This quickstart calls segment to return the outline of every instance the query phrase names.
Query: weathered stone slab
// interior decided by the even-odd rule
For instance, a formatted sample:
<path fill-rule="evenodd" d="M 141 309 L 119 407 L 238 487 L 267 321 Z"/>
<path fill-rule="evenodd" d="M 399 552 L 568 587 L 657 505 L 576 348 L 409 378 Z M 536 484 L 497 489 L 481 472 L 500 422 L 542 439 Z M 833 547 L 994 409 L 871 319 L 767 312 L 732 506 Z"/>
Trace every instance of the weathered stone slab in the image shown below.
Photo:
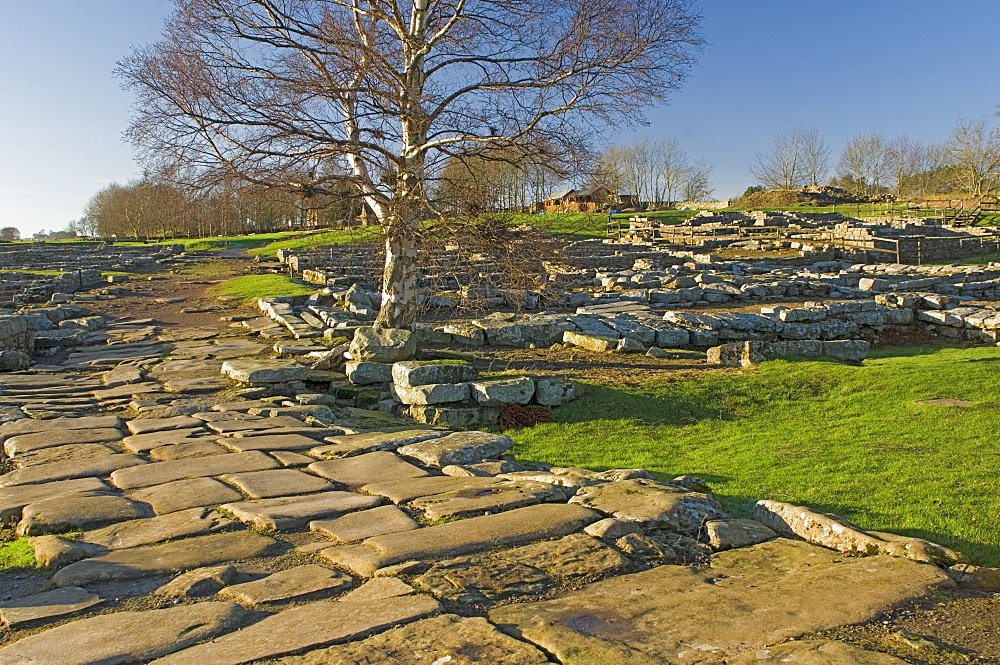
<path fill-rule="evenodd" d="M 58 618 L 78 612 L 103 602 L 99 596 L 79 587 L 68 587 L 0 603 L 0 621 L 9 628 L 18 628 L 26 624 Z"/>
<path fill-rule="evenodd" d="M 351 487 L 359 487 L 376 482 L 421 477 L 429 475 L 427 471 L 406 462 L 398 456 L 389 452 L 373 452 L 361 455 L 310 464 L 307 468 L 316 474 Z"/>
<path fill-rule="evenodd" d="M 197 458 L 225 454 L 231 452 L 210 440 L 194 440 L 190 443 L 182 443 L 162 446 L 149 450 L 149 456 L 158 461 L 168 461 Z"/>
<path fill-rule="evenodd" d="M 599 540 L 583 534 L 573 534 L 557 540 L 545 541 L 507 550 L 490 552 L 437 562 L 428 570 L 414 580 L 415 584 L 441 598 L 467 604 L 476 604 L 500 601 L 528 595 L 539 595 L 561 586 L 592 581 L 613 574 L 628 572 L 634 569 L 631 561 L 616 550 L 604 544 Z"/>
<path fill-rule="evenodd" d="M 705 494 L 694 492 L 682 487 L 652 480 L 639 478 L 601 484 L 580 488 L 570 502 L 592 508 L 612 517 L 639 522 L 651 526 L 665 528 L 679 533 L 696 534 L 704 522 L 711 519 L 721 519 L 726 517 L 719 503 Z"/>
<path fill-rule="evenodd" d="M 237 579 L 238 571 L 234 566 L 228 565 L 217 566 L 194 569 L 181 574 L 174 578 L 169 582 L 153 591 L 153 594 L 171 597 L 184 598 L 192 598 L 212 596 L 224 587 Z"/>
<path fill-rule="evenodd" d="M 277 460 L 283 467 L 303 467 L 313 462 L 314 458 L 296 452 L 288 451 L 274 451 L 269 454 Z"/>
<path fill-rule="evenodd" d="M 746 547 L 768 541 L 778 536 L 774 531 L 756 520 L 742 519 L 729 519 L 725 520 L 711 520 L 705 523 L 705 532 L 712 548 L 718 551 Z"/>
<path fill-rule="evenodd" d="M 403 511 L 394 506 L 382 506 L 370 509 L 354 512 L 332 520 L 316 520 L 309 523 L 310 530 L 345 543 L 360 541 L 370 537 L 420 528 L 419 524 Z"/>
<path fill-rule="evenodd" d="M 478 381 L 470 383 L 470 388 L 472 399 L 481 404 L 489 406 L 496 406 L 504 404 L 528 404 L 535 393 L 535 382 L 529 377 L 523 376 L 521 377 L 507 377 Z"/>
<path fill-rule="evenodd" d="M 345 430 L 341 428 L 329 427 L 313 427 L 303 423 L 296 426 L 285 426 L 262 430 L 242 430 L 226 433 L 226 437 L 241 438 L 264 436 L 292 435 L 305 436 L 315 440 L 315 444 L 319 445 L 327 437 L 344 435 Z M 284 416 L 276 416 L 272 419 L 284 418 Z"/>
<path fill-rule="evenodd" d="M 324 439 L 329 445 L 319 446 L 308 451 L 309 455 L 320 459 L 337 458 L 377 451 L 391 451 L 401 446 L 446 436 L 449 432 L 432 430 L 406 430 L 397 432 L 372 432 L 368 433 L 328 437 Z"/>
<path fill-rule="evenodd" d="M 118 551 L 74 563 L 58 571 L 51 581 L 57 586 L 81 586 L 100 581 L 130 579 L 152 575 L 164 574 L 231 561 L 236 561 L 265 555 L 278 544 L 274 539 L 252 532 L 234 532 L 195 537 L 137 549 Z"/>
<path fill-rule="evenodd" d="M 298 381 L 316 381 L 331 380 L 335 377 L 333 372 L 314 370 L 292 359 L 273 359 L 239 358 L 225 361 L 222 365 L 221 372 L 232 380 L 253 385 L 258 384 L 283 383 Z"/>
<path fill-rule="evenodd" d="M 23 517 L 17 527 L 17 534 L 23 536 L 31 536 L 72 531 L 117 520 L 129 520 L 147 516 L 147 510 L 144 505 L 114 494 L 96 492 L 88 495 L 70 495 L 48 498 L 26 505 L 23 510 Z"/>
<path fill-rule="evenodd" d="M 726 665 L 751 665 L 755 664 L 772 665 L 776 663 L 793 663 L 797 665 L 907 665 L 905 661 L 887 654 L 869 651 L 838 641 L 816 639 L 789 642 L 776 646 L 760 649 L 725 660 Z"/>
<path fill-rule="evenodd" d="M 146 453 L 153 449 L 166 445 L 189 443 L 203 437 L 211 441 L 215 439 L 208 430 L 202 427 L 196 427 L 135 435 L 125 437 L 122 441 L 124 447 L 128 450 L 137 454 Z"/>
<path fill-rule="evenodd" d="M 944 574 L 936 568 L 890 557 L 852 559 L 806 543 L 782 539 L 743 549 L 731 550 L 713 557 L 711 568 L 664 566 L 599 582 L 549 601 L 505 606 L 490 611 L 492 622 L 509 625 L 526 640 L 536 644 L 567 665 L 662 662 L 679 664 L 712 663 L 811 632 L 867 621 L 889 607 L 926 594 L 929 588 L 946 583 Z M 739 616 L 752 616 L 752 621 L 733 620 Z"/>
<path fill-rule="evenodd" d="M 225 528 L 234 523 L 214 510 L 199 507 L 150 518 L 132 520 L 100 529 L 85 532 L 78 538 L 79 542 L 91 544 L 111 550 L 127 549 L 192 536 L 205 534 Z"/>
<path fill-rule="evenodd" d="M 240 492 L 213 478 L 194 478 L 155 485 L 131 491 L 127 495 L 134 500 L 149 504 L 157 515 L 162 515 L 197 507 L 214 507 L 224 503 L 243 500 Z"/>
<path fill-rule="evenodd" d="M 475 490 L 487 488 L 496 484 L 497 480 L 491 477 L 475 477 L 427 476 L 425 477 L 380 482 L 364 485 L 361 489 L 364 493 L 385 497 L 397 504 L 405 503 L 421 497 L 436 495 L 457 490 Z"/>
<path fill-rule="evenodd" d="M 426 596 L 415 595 L 388 599 L 371 603 L 351 603 L 320 601 L 286 610 L 250 626 L 207 643 L 192 647 L 155 661 L 152 665 L 236 665 L 362 637 L 387 627 L 419 619 L 440 610 L 440 604 Z"/>
<path fill-rule="evenodd" d="M 462 361 L 401 361 L 393 364 L 391 370 L 392 380 L 396 386 L 405 388 L 435 384 L 456 384 L 465 383 L 473 380 L 478 376 L 478 372 L 472 364 Z"/>
<path fill-rule="evenodd" d="M 267 603 L 298 599 L 324 592 L 331 592 L 351 585 L 352 579 L 349 575 L 313 564 L 295 567 L 274 573 L 260 580 L 230 586 L 221 591 L 221 595 L 243 603 L 252 604 Z"/>
<path fill-rule="evenodd" d="M 111 491 L 107 484 L 97 478 L 83 478 L 33 485 L 16 486 L 6 489 L 0 489 L 0 524 L 16 524 L 22 517 L 22 510 L 26 505 L 55 497 L 77 494 Z"/>
<path fill-rule="evenodd" d="M 417 498 L 409 503 L 410 507 L 423 511 L 426 517 L 431 520 L 437 520 L 445 518 L 465 517 L 514 509 L 543 502 L 561 502 L 566 500 L 566 493 L 560 488 L 550 484 L 531 481 L 520 481 L 516 482 L 497 480 L 490 486 L 473 489 L 458 489 L 430 496 Z"/>
<path fill-rule="evenodd" d="M 166 418 L 155 418 L 132 420 L 126 424 L 129 431 L 134 435 L 145 434 L 154 432 L 196 428 L 202 425 L 202 421 L 189 416 L 177 416 Z"/>
<path fill-rule="evenodd" d="M 120 441 L 123 437 L 119 430 L 112 428 L 65 430 L 48 431 L 28 434 L 21 434 L 8 438 L 4 443 L 4 450 L 8 456 L 15 457 L 31 451 L 67 444 L 95 443 Z"/>
<path fill-rule="evenodd" d="M 441 467 L 449 465 L 461 465 L 478 463 L 488 459 L 496 459 L 514 446 L 513 441 L 506 437 L 483 432 L 457 432 L 443 437 L 411 444 L 399 448 L 399 454 L 415 458 L 426 464 Z"/>
<path fill-rule="evenodd" d="M 121 489 L 132 489 L 167 483 L 177 480 L 233 473 L 256 471 L 277 468 L 280 464 L 262 452 L 253 451 L 249 452 L 225 454 L 202 458 L 161 462 L 144 465 L 142 468 L 122 469 L 111 474 L 111 482 Z"/>
<path fill-rule="evenodd" d="M 278 530 L 298 528 L 305 525 L 310 521 L 378 505 L 383 499 L 349 492 L 331 491 L 297 497 L 285 497 L 225 504 L 222 508 L 230 512 L 239 519 L 258 528 Z"/>
<path fill-rule="evenodd" d="M 342 602 L 369 602 L 413 594 L 418 591 L 412 587 L 396 577 L 377 577 L 366 582 L 356 589 L 338 599 Z"/>
<path fill-rule="evenodd" d="M 38 449 L 20 454 L 15 459 L 17 466 L 23 468 L 56 462 L 69 463 L 102 455 L 114 454 L 116 451 L 101 443 L 81 443 L 79 444 L 68 444 Z"/>
<path fill-rule="evenodd" d="M 601 518 L 597 512 L 579 506 L 560 504 L 542 504 L 491 515 L 482 516 L 414 530 L 369 538 L 357 545 L 330 548 L 322 552 L 323 556 L 335 563 L 341 564 L 364 576 L 370 576 L 379 568 L 404 561 L 446 557 L 479 551 L 490 548 L 518 545 L 536 540 L 570 534 Z"/>
<path fill-rule="evenodd" d="M 59 462 L 47 463 L 16 470 L 0 476 L 0 487 L 34 484 L 88 477 L 107 476 L 116 471 L 147 464 L 142 458 L 129 454 L 109 454 L 75 461 L 71 464 Z"/>
<path fill-rule="evenodd" d="M 336 485 L 314 475 L 290 469 L 278 469 L 262 471 L 223 475 L 220 479 L 237 487 L 245 494 L 255 499 L 260 499 L 334 490 Z"/>
<path fill-rule="evenodd" d="M 321 665 L 365 663 L 390 663 L 394 665 L 429 665 L 433 663 L 453 665 L 471 665 L 475 663 L 494 665 L 543 665 L 550 662 L 543 653 L 532 646 L 502 633 L 482 617 L 460 617 L 449 613 L 391 629 L 363 640 L 317 650 L 301 656 L 290 656 L 277 661 L 281 665 Z"/>
<path fill-rule="evenodd" d="M 467 401 L 470 397 L 470 389 L 468 383 L 460 384 L 431 384 L 412 387 L 396 386 L 392 387 L 393 392 L 398 400 L 404 404 L 411 405 L 431 405 Z"/>
<path fill-rule="evenodd" d="M 63 417 L 45 420 L 23 419 L 0 425 L 0 440 L 4 440 L 17 435 L 44 432 L 61 432 L 67 430 L 96 429 L 117 429 L 122 421 L 116 416 L 89 416 L 87 417 Z"/>
<path fill-rule="evenodd" d="M 778 501 L 762 500 L 756 503 L 753 510 L 753 517 L 781 535 L 799 537 L 811 542 L 843 552 L 862 555 L 885 554 L 945 566 L 969 562 L 963 554 L 925 540 L 875 532 L 866 532 L 842 518 L 813 511 L 806 508 Z"/>
<path fill-rule="evenodd" d="M 29 636 L 0 649 L 0 665 L 81 665 L 133 663 L 159 657 L 189 646 L 214 635 L 231 629 L 244 613 L 238 604 L 227 602 L 207 602 L 164 609 L 136 612 L 118 612 L 75 621 Z"/>
<path fill-rule="evenodd" d="M 307 436 L 292 434 L 285 435 L 266 435 L 238 438 L 231 438 L 217 439 L 217 441 L 239 452 L 244 452 L 254 450 L 262 451 L 279 450 L 290 450 L 294 451 L 308 450 L 317 446 L 317 440 Z"/>

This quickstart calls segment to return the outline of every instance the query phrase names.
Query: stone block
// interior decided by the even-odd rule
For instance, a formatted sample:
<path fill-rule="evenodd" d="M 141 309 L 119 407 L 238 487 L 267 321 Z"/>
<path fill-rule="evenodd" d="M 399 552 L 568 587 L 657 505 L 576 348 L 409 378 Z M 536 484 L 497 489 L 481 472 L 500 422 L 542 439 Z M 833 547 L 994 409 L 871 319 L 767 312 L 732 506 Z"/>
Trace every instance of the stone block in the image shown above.
<path fill-rule="evenodd" d="M 345 373 L 349 381 L 355 384 L 362 385 L 370 385 L 390 382 L 392 379 L 392 371 L 393 365 L 387 363 L 383 363 L 363 361 L 349 361 L 345 363 Z"/>
<path fill-rule="evenodd" d="M 526 404 L 530 402 L 535 392 L 535 383 L 530 377 L 522 376 L 523 377 L 502 378 L 479 381 L 475 381 L 469 384 L 472 398 L 479 403 L 488 406 L 494 406 L 504 404 Z"/>
<path fill-rule="evenodd" d="M 403 361 L 392 364 L 392 380 L 396 386 L 406 388 L 436 384 L 456 384 L 465 383 L 473 380 L 478 376 L 478 372 L 474 366 L 467 362 L 459 360 L 435 360 L 433 361 Z"/>
<path fill-rule="evenodd" d="M 470 397 L 470 389 L 467 383 L 457 384 L 432 384 L 413 387 L 394 386 L 393 391 L 400 402 L 407 405 L 432 405 L 467 401 Z"/>
<path fill-rule="evenodd" d="M 385 363 L 393 363 L 413 358 L 416 352 L 417 344 L 416 338 L 411 331 L 399 329 L 367 327 L 363 326 L 356 330 L 348 352 L 354 361 L 363 361 Z"/>

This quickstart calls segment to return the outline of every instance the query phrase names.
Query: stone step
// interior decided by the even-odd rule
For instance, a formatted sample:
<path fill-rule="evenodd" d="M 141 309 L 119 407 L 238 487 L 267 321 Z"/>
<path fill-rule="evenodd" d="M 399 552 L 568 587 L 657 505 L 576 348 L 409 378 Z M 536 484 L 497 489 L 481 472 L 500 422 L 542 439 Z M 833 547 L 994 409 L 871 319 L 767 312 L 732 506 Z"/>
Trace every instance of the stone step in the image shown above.
<path fill-rule="evenodd" d="M 52 578 L 52 583 L 57 586 L 82 586 L 103 581 L 132 579 L 149 576 L 167 574 L 205 566 L 263 556 L 276 549 L 279 541 L 253 532 L 235 532 L 189 538 L 142 548 L 118 551 L 74 563 L 58 571 Z"/>
<path fill-rule="evenodd" d="M 323 550 L 322 555 L 335 564 L 343 566 L 363 576 L 371 576 L 379 568 L 404 561 L 439 558 L 474 552 L 493 547 L 511 546 L 572 533 L 601 518 L 595 511 L 577 506 L 562 504 L 541 504 L 492 515 L 480 516 L 410 531 L 371 537 L 357 544 Z"/>

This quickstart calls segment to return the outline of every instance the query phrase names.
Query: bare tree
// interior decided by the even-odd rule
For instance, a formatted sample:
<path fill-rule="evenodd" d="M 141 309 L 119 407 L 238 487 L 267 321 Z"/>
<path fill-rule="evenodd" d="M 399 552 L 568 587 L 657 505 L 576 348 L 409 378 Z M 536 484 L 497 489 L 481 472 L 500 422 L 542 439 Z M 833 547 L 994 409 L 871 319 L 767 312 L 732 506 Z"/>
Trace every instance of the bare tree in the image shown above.
<path fill-rule="evenodd" d="M 675 138 L 669 137 L 652 138 L 641 137 L 626 145 L 611 146 L 599 156 L 595 170 L 594 181 L 614 190 L 635 195 L 640 201 L 654 205 L 663 203 L 670 204 L 683 197 L 685 188 L 692 176 L 692 170 L 687 153 Z"/>
<path fill-rule="evenodd" d="M 892 174 L 892 151 L 888 139 L 881 134 L 856 135 L 845 145 L 838 164 L 838 172 L 842 183 L 856 195 L 872 198 L 885 194 Z"/>
<path fill-rule="evenodd" d="M 996 193 L 1000 187 L 1000 137 L 996 126 L 986 117 L 971 119 L 960 119 L 956 124 L 950 136 L 941 146 L 941 158 L 943 165 L 947 168 L 954 187 L 963 192 L 979 197 Z"/>
<path fill-rule="evenodd" d="M 699 161 L 689 168 L 682 184 L 682 196 L 684 201 L 698 201 L 707 199 L 712 195 L 713 191 L 710 182 L 710 177 L 713 166 L 707 162 L 703 161 Z"/>
<path fill-rule="evenodd" d="M 829 170 L 830 150 L 816 128 L 796 128 L 789 132 L 777 135 L 765 150 L 758 153 L 749 167 L 749 171 L 758 181 L 760 185 L 770 189 L 793 189 L 808 185 L 818 185 L 826 176 Z"/>
<path fill-rule="evenodd" d="M 126 84 L 137 94 L 136 113 L 128 134 L 147 160 L 160 159 L 234 173 L 250 181 L 273 185 L 281 172 L 317 174 L 286 183 L 297 188 L 322 189 L 337 181 L 347 181 L 375 214 L 384 229 L 386 255 L 382 305 L 375 325 L 409 327 L 416 317 L 418 221 L 426 214 L 431 183 L 450 156 L 479 152 L 487 145 L 529 151 L 541 142 L 569 150 L 583 144 L 596 128 L 635 120 L 644 108 L 662 101 L 680 85 L 702 43 L 692 0 L 352 0 L 176 0 L 179 9 L 167 22 L 164 40 L 135 52 L 119 65 Z M 320 175 L 311 167 L 332 159 L 341 167 Z"/>

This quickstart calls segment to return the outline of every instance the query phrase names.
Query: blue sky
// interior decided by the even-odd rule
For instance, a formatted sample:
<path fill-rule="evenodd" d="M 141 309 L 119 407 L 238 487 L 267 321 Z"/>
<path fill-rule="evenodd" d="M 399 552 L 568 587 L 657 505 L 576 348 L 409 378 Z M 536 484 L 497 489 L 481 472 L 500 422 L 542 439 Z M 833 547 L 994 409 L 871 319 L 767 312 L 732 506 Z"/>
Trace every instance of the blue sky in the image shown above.
<path fill-rule="evenodd" d="M 819 2 L 812 0 L 703 0 L 704 32 L 710 43 L 685 85 L 668 106 L 649 112 L 650 126 L 614 138 L 626 142 L 638 134 L 676 136 L 692 157 L 706 159 L 715 166 L 712 180 L 719 197 L 738 195 L 752 182 L 745 166 L 775 134 L 800 126 L 816 126 L 836 151 L 855 133 L 872 131 L 935 142 L 944 138 L 957 118 L 991 114 L 1000 100 L 998 85 L 1000 1 L 886 0 Z M 131 95 L 121 90 L 111 71 L 131 47 L 155 40 L 172 5 L 167 0 L 6 0 L 0 25 L 0 226 L 16 226 L 28 235 L 40 229 L 60 229 L 79 216 L 88 198 L 111 181 L 123 182 L 141 173 L 121 135 L 130 113 Z"/>

